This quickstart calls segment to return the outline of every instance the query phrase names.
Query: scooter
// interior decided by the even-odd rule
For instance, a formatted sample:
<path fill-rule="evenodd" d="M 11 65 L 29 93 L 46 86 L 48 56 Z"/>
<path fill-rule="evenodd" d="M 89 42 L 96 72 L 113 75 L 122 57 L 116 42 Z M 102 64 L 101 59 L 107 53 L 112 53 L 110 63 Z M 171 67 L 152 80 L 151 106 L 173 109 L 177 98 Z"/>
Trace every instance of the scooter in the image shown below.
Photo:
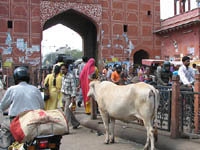
<path fill-rule="evenodd" d="M 23 143 L 24 144 L 20 146 L 20 150 L 59 150 L 60 148 L 61 140 L 63 135 L 55 135 L 51 134 L 53 135 L 41 135 L 36 137 L 31 141 L 30 141 Z M 0 130 L 0 148 L 3 149 L 16 150 L 15 145 L 16 147 L 14 139 L 9 131 L 9 129 L 8 125 L 2 124 L 1 123 Z M 8 114 L 9 113 L 5 112 L 4 111 L 3 116 L 7 116 Z M 9 141 L 11 142 L 6 142 Z M 8 117 L 7 118 L 8 120 Z"/>

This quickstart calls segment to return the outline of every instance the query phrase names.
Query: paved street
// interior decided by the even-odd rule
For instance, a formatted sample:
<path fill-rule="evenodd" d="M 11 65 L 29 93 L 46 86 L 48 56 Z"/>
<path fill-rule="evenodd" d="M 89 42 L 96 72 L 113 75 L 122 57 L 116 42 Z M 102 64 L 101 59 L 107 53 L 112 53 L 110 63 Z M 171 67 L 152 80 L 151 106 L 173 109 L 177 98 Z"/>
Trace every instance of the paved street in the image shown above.
<path fill-rule="evenodd" d="M 118 137 L 116 137 L 116 143 L 107 145 L 108 144 L 104 144 L 104 140 L 105 136 L 103 135 L 98 136 L 97 131 L 98 130 L 92 130 L 91 128 L 87 128 L 83 126 L 79 126 L 81 127 L 75 130 L 70 127 L 70 134 L 63 137 L 62 141 L 61 150 L 67 150 L 68 148 L 71 150 L 142 150 L 144 146 L 145 145 L 139 144 L 129 140 L 125 140 Z M 85 115 L 84 112 L 84 107 L 79 108 L 78 106 L 76 110 L 76 118 L 82 122 L 90 118 L 90 116 Z"/>
<path fill-rule="evenodd" d="M 80 128 L 75 130 L 71 129 L 70 132 L 70 134 L 68 135 L 63 136 L 61 143 L 62 143 L 61 146 L 60 150 L 142 150 L 143 146 L 144 145 L 134 143 L 134 142 L 129 141 L 118 138 L 116 138 L 116 143 L 107 145 L 103 144 L 104 139 L 104 135 L 98 136 L 96 133 L 96 131 L 92 131 L 89 129 L 81 126 Z M 1 147 L 0 150 L 2 150 Z"/>
<path fill-rule="evenodd" d="M 62 141 L 61 150 L 141 150 L 143 147 L 143 145 L 134 143 L 134 142 L 129 141 L 118 138 L 116 138 L 116 143 L 107 145 L 103 143 L 104 141 L 104 135 L 98 136 L 96 132 L 97 131 L 91 131 L 93 130 L 81 126 L 80 128 L 75 130 L 71 129 L 70 132 L 70 134 L 63 137 Z"/>

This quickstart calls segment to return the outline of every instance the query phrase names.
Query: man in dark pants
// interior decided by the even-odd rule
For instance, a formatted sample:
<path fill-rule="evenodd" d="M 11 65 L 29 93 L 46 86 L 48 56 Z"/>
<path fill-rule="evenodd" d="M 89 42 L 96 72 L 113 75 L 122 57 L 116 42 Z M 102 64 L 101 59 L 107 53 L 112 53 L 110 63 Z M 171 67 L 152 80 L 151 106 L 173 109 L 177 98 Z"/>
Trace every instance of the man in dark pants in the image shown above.
<path fill-rule="evenodd" d="M 69 64 L 62 64 L 61 66 L 61 70 L 65 70 L 65 74 L 63 74 L 62 81 L 62 86 L 61 90 L 62 94 L 62 100 L 64 108 L 64 112 L 69 123 L 71 123 L 73 127 L 73 129 L 77 129 L 80 124 L 77 120 L 72 112 L 72 111 L 69 107 L 71 103 L 75 103 L 76 91 L 75 79 L 72 73 L 68 72 L 68 68 Z"/>

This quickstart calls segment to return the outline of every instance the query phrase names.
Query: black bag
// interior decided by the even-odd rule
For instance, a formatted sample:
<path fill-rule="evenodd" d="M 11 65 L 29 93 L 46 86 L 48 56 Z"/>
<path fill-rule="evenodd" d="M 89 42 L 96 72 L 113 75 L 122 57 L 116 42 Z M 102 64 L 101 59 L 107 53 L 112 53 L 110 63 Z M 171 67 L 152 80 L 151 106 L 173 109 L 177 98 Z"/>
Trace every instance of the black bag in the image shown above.
<path fill-rule="evenodd" d="M 44 91 L 44 101 L 47 101 L 50 97 L 49 93 L 45 93 Z"/>
<path fill-rule="evenodd" d="M 50 98 L 49 89 L 48 90 L 49 86 L 48 81 L 49 81 L 49 79 L 45 85 L 44 92 L 44 101 L 46 101 Z"/>

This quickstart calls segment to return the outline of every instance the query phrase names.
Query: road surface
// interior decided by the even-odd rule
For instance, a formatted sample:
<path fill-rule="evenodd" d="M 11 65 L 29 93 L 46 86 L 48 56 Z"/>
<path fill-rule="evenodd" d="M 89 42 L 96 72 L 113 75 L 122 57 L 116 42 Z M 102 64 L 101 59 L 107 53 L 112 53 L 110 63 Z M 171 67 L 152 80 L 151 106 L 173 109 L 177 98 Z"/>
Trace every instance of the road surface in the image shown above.
<path fill-rule="evenodd" d="M 107 145 L 107 144 L 102 143 L 104 142 L 104 135 L 102 135 L 98 136 L 97 132 L 93 130 L 81 126 L 79 129 L 70 129 L 70 134 L 63 137 L 61 146 L 61 150 L 141 150 L 143 149 L 143 145 L 135 143 L 131 141 L 124 140 L 117 137 L 116 138 L 116 143 Z"/>

